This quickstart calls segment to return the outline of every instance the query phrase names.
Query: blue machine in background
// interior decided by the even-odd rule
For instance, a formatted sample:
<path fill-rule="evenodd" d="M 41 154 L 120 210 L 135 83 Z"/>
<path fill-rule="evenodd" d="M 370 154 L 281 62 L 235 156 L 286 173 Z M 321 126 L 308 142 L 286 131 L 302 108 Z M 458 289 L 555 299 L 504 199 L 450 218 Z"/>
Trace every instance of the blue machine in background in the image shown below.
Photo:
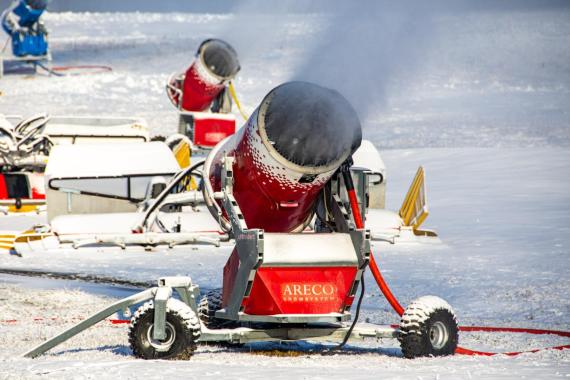
<path fill-rule="evenodd" d="M 47 6 L 48 0 L 15 0 L 9 8 L 2 13 L 1 20 L 3 29 L 10 35 L 12 42 L 12 51 L 14 55 L 18 57 L 31 56 L 45 56 L 48 52 L 48 48 L 47 31 L 40 18 Z"/>

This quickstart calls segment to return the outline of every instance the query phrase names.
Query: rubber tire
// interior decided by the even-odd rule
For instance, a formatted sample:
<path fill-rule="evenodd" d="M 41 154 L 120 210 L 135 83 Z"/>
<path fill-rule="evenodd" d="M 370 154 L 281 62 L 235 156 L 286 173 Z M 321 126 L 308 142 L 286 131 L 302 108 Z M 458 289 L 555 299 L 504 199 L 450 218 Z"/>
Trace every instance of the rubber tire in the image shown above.
<path fill-rule="evenodd" d="M 443 300 L 437 297 L 429 296 L 420 298 L 410 304 L 402 316 L 400 327 L 399 339 L 404 357 L 410 359 L 419 357 L 442 356 L 453 355 L 458 345 L 458 325 L 455 314 L 449 305 Z M 430 339 L 430 330 L 436 322 L 440 322 L 446 328 L 448 335 L 447 340 L 442 347 L 438 348 L 434 347 Z M 428 298 L 436 303 L 431 302 L 427 306 L 424 301 Z"/>
<path fill-rule="evenodd" d="M 147 332 L 153 326 L 154 318 L 154 308 L 153 301 L 149 301 L 139 308 L 131 320 L 131 324 L 129 330 L 129 342 L 134 355 L 140 358 L 147 359 L 171 359 L 188 360 L 193 354 L 196 349 L 196 342 L 200 336 L 200 323 L 194 311 L 188 306 L 182 302 L 176 299 L 169 299 L 167 303 L 166 314 L 166 319 L 174 328 L 176 334 L 175 339 L 170 348 L 166 351 L 157 351 L 151 344 L 148 339 Z"/>
<path fill-rule="evenodd" d="M 200 301 L 198 308 L 198 315 L 203 324 L 208 328 L 211 329 L 232 328 L 239 327 L 239 323 L 233 321 L 217 318 L 215 316 L 215 311 L 222 309 L 222 289 L 213 289 L 207 293 Z M 209 344 L 217 345 L 229 348 L 238 348 L 243 347 L 244 343 L 226 342 L 210 342 Z"/>
<path fill-rule="evenodd" d="M 231 321 L 226 320 L 215 317 L 215 313 L 222 308 L 222 289 L 213 289 L 207 293 L 200 301 L 198 307 L 198 315 L 200 319 L 208 329 L 218 329 L 228 327 L 228 324 L 231 324 Z"/>

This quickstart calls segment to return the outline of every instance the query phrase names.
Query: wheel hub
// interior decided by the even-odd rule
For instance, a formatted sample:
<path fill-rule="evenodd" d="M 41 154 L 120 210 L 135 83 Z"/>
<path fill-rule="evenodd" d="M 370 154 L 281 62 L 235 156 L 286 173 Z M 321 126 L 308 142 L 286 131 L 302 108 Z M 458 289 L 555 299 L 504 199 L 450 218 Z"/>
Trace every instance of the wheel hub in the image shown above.
<path fill-rule="evenodd" d="M 429 332 L 429 338 L 432 345 L 434 349 L 441 349 L 445 346 L 448 341 L 449 337 L 449 333 L 447 327 L 440 321 L 436 321 L 431 325 Z"/>
<path fill-rule="evenodd" d="M 154 325 L 150 326 L 150 327 L 147 331 L 147 339 L 151 346 L 159 352 L 163 352 L 168 351 L 176 339 L 176 333 L 174 328 L 172 324 L 167 321 L 165 326 L 166 338 L 163 340 L 157 340 L 153 338 L 153 329 Z"/>

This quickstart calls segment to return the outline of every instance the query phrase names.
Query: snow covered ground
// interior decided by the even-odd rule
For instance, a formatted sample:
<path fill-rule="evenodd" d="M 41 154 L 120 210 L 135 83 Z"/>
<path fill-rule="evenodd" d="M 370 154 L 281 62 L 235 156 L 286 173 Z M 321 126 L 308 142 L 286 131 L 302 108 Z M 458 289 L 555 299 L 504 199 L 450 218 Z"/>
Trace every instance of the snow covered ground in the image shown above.
<path fill-rule="evenodd" d="M 364 14 L 349 8 L 355 19 L 339 26 L 339 14 L 294 12 L 251 14 L 246 6 L 232 14 L 176 13 L 61 13 L 48 15 L 55 65 L 98 63 L 113 66 L 113 73 L 66 77 L 31 76 L 27 73 L 8 75 L 0 80 L 0 113 L 29 115 L 45 111 L 55 114 L 107 114 L 146 117 L 155 135 L 175 132 L 177 115 L 164 94 L 163 85 L 170 72 L 186 68 L 199 42 L 208 37 L 224 37 L 237 48 L 243 67 L 235 83 L 246 110 L 252 111 L 266 92 L 278 84 L 289 79 L 311 79 L 339 89 L 356 105 L 362 117 L 365 136 L 380 146 L 388 169 L 388 207 L 397 210 L 418 164 L 426 168 L 431 215 L 426 224 L 440 233 L 441 245 L 395 246 L 377 243 L 374 248 L 385 277 L 404 305 L 420 295 L 434 294 L 446 299 L 455 308 L 461 323 L 570 330 L 570 150 L 570 9 L 554 8 L 428 12 L 425 17 L 398 11 Z M 35 361 L 13 357 L 110 301 L 117 292 L 104 286 L 96 289 L 71 282 L 30 281 L 2 275 L 0 279 L 0 378 L 26 378 L 44 376 L 56 378 L 147 377 L 189 378 L 231 376 L 239 378 L 410 378 L 433 379 L 482 378 L 567 378 L 570 374 L 570 352 L 549 351 L 515 357 L 460 357 L 404 361 L 395 342 L 387 341 L 351 345 L 347 351 L 333 356 L 322 355 L 323 346 L 286 346 L 301 351 L 298 357 L 271 357 L 253 353 L 258 349 L 275 348 L 267 345 L 234 350 L 201 347 L 190 362 L 147 362 L 130 357 L 125 327 L 103 323 Z M 0 268 L 69 272 L 147 282 L 163 275 L 188 274 L 204 288 L 218 287 L 229 248 L 174 249 L 169 251 L 36 253 L 18 257 L 0 253 Z M 460 335 L 461 344 L 470 348 L 509 351 L 564 344 L 562 338 L 473 333 Z M 368 277 L 368 293 L 364 301 L 362 318 L 374 323 L 397 323 L 396 317 Z M 0 217 L 0 230 L 24 229 L 38 217 Z M 363 38 L 347 48 L 346 44 L 355 34 Z"/>
<path fill-rule="evenodd" d="M 419 149 L 386 151 L 384 157 L 389 168 L 401 167 L 390 172 L 389 206 L 397 208 L 416 165 L 421 162 L 428 168 L 428 185 L 432 213 L 427 224 L 439 231 L 443 244 L 427 246 L 397 246 L 376 243 L 374 248 L 387 280 L 404 305 L 420 295 L 435 294 L 449 300 L 463 324 L 513 326 L 569 330 L 570 310 L 568 268 L 570 180 L 560 174 L 568 170 L 570 155 L 564 148 L 544 149 L 510 149 Z M 75 292 L 73 282 L 65 283 L 66 289 L 39 291 L 15 287 L 11 283 L 23 281 L 0 276 L 0 299 L 6 299 L 0 320 L 16 319 L 22 322 L 0 324 L 9 349 L 1 352 L 3 373 L 27 375 L 45 373 L 58 377 L 105 374 L 110 366 L 119 374 L 172 371 L 173 377 L 230 374 L 246 378 L 287 377 L 371 377 L 381 375 L 390 378 L 515 378 L 522 377 L 548 378 L 570 375 L 570 353 L 554 351 L 511 357 L 480 358 L 462 357 L 408 361 L 400 358 L 397 344 L 391 341 L 356 343 L 346 352 L 333 357 L 321 355 L 321 346 L 292 346 L 304 352 L 298 357 L 279 358 L 254 355 L 250 350 L 274 346 L 248 347 L 236 352 L 202 347 L 189 363 L 150 363 L 130 358 L 125 328 L 105 324 L 75 338 L 46 356 L 36 360 L 8 358 L 11 353 L 22 352 L 71 323 L 74 317 L 85 316 L 107 302 L 89 288 Z M 122 252 L 72 251 L 59 254 L 40 252 L 19 257 L 0 255 L 0 268 L 26 269 L 98 275 L 149 282 L 162 275 L 189 275 L 204 288 L 218 287 L 221 282 L 221 269 L 230 250 L 206 248 L 178 249 L 168 251 L 146 252 Z M 565 344 L 567 340 L 557 337 L 536 337 L 527 335 L 472 333 L 460 335 L 461 345 L 475 349 L 510 351 Z M 367 278 L 368 292 L 364 302 L 362 319 L 375 323 L 397 323 L 398 319 L 376 289 L 371 278 Z M 34 317 L 50 318 L 55 315 L 60 319 L 53 321 L 33 321 Z M 60 287 L 42 284 L 43 288 Z M 9 219 L 0 219 L 4 226 Z"/>
<path fill-rule="evenodd" d="M 2 276 L 0 280 L 0 298 L 10 298 L 10 303 L 0 310 L 0 330 L 2 336 L 0 377 L 8 379 L 41 377 L 56 378 L 106 378 L 111 376 L 125 378 L 144 376 L 152 378 L 216 378 L 223 376 L 246 379 L 269 378 L 285 379 L 294 378 L 351 378 L 360 379 L 377 377 L 390 378 L 464 379 L 473 378 L 552 378 L 568 376 L 568 354 L 554 351 L 510 357 L 477 358 L 462 356 L 432 359 L 407 360 L 400 357 L 399 348 L 391 340 L 351 345 L 345 350 L 332 355 L 325 355 L 327 346 L 303 344 L 275 344 L 249 345 L 239 349 L 228 349 L 217 347 L 200 347 L 191 361 L 148 361 L 133 359 L 128 348 L 126 325 L 114 325 L 105 321 L 56 348 L 51 354 L 35 359 L 22 359 L 13 356 L 71 325 L 111 300 L 106 297 L 71 289 L 62 289 L 57 285 L 42 284 L 47 289 L 30 291 L 25 281 L 19 286 L 11 285 L 12 279 Z M 510 336 L 506 334 L 489 336 L 473 333 L 462 335 L 462 342 L 469 347 L 515 349 L 561 344 L 560 339 Z M 265 353 L 275 349 L 287 351 L 291 356 L 272 356 Z"/>

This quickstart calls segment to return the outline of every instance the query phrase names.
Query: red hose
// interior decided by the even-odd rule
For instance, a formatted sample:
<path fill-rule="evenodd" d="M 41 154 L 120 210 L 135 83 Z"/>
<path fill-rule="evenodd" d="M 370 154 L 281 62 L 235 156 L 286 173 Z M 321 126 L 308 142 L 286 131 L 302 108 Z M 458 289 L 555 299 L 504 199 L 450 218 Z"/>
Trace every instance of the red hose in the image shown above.
<path fill-rule="evenodd" d="M 82 73 L 72 74 L 66 73 L 67 71 L 78 70 L 90 70 L 90 73 L 112 72 L 112 68 L 110 66 L 102 65 L 73 65 L 61 66 L 49 67 L 45 65 L 40 62 L 37 62 L 36 65 L 42 68 L 51 74 L 58 76 L 77 75 Z"/>
<path fill-rule="evenodd" d="M 566 337 L 570 337 L 570 332 L 566 331 L 535 329 L 499 327 L 463 326 L 459 326 L 459 331 L 470 332 L 474 332 L 478 331 L 487 332 L 500 332 L 525 333 L 543 335 L 551 334 Z M 393 294 L 382 276 L 371 250 L 369 265 L 372 274 L 382 293 L 397 314 L 403 316 L 404 309 Z M 492 356 L 500 354 L 511 356 L 515 356 L 524 353 L 534 353 L 545 350 L 557 350 L 570 349 L 570 345 L 565 345 L 525 351 L 509 352 L 504 353 L 477 351 L 461 347 L 457 347 L 455 353 L 457 354 L 479 356 Z M 349 185 L 347 191 L 356 227 L 360 229 L 364 228 L 363 220 L 358 206 L 358 202 L 354 187 Z"/>
<path fill-rule="evenodd" d="M 458 330 L 465 332 L 497 332 L 522 333 L 540 335 L 555 335 L 570 338 L 570 331 L 564 331 L 540 329 L 504 327 L 495 327 L 473 326 L 460 326 Z M 534 349 L 525 351 L 509 352 L 500 353 L 479 351 L 459 347 L 455 350 L 457 354 L 481 356 L 493 356 L 499 354 L 514 356 L 524 353 L 534 353 L 545 350 L 557 350 L 570 349 L 570 344 L 566 345 L 563 345 L 538 349 Z"/>
<path fill-rule="evenodd" d="M 103 65 L 70 65 L 66 66 L 55 66 L 51 68 L 54 71 L 60 71 L 77 70 L 75 69 L 84 70 L 98 70 L 102 71 L 111 72 L 112 70 L 113 69 L 109 66 Z"/>
<path fill-rule="evenodd" d="M 401 316 L 404 312 L 404 308 L 400 304 L 387 285 L 377 265 L 371 250 L 370 257 L 369 266 L 373 276 L 380 289 L 385 297 L 397 314 Z M 354 188 L 347 191 L 356 226 L 359 230 L 364 228 L 363 219 L 361 215 L 356 194 Z"/>

